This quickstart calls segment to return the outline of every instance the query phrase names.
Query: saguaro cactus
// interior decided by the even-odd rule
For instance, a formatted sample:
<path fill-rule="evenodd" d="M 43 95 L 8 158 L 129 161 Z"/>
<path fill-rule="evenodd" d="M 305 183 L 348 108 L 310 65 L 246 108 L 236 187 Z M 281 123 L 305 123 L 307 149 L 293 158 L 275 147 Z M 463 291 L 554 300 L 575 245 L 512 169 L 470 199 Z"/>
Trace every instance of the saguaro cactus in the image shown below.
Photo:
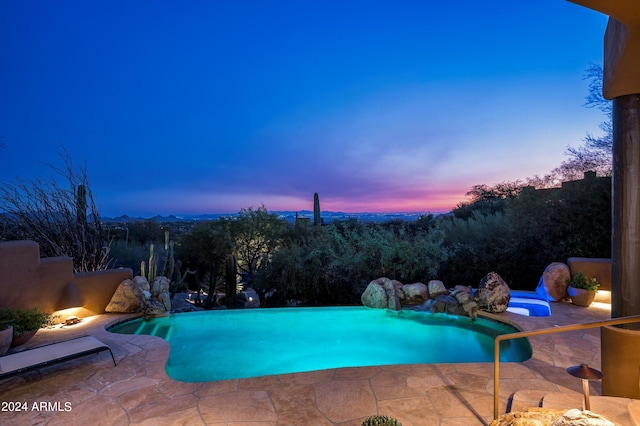
<path fill-rule="evenodd" d="M 147 281 L 151 284 L 155 278 L 157 274 L 157 266 L 158 254 L 154 252 L 154 246 L 152 243 L 150 246 L 150 254 L 149 259 L 147 265 L 143 260 L 141 263 L 141 276 L 147 279 Z"/>
<path fill-rule="evenodd" d="M 76 199 L 76 216 L 77 222 L 81 225 L 86 225 L 87 219 L 87 211 L 86 188 L 83 184 L 79 184 L 77 188 Z"/>
<path fill-rule="evenodd" d="M 314 193 L 314 217 L 313 221 L 314 225 L 320 225 L 321 223 L 320 210 L 320 206 L 319 197 L 318 193 Z"/>
<path fill-rule="evenodd" d="M 237 262 L 236 258 L 232 253 L 226 257 L 225 262 L 225 270 L 226 292 L 226 301 L 227 309 L 231 309 L 235 308 L 236 289 L 237 281 Z"/>

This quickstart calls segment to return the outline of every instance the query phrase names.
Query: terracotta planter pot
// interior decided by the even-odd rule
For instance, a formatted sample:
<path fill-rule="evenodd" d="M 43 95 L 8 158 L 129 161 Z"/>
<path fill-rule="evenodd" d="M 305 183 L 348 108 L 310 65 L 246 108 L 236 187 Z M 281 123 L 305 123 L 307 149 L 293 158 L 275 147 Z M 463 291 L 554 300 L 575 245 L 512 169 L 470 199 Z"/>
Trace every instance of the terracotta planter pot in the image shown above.
<path fill-rule="evenodd" d="M 596 291 L 587 290 L 573 287 L 569 286 L 567 289 L 567 293 L 572 300 L 572 303 L 578 306 L 587 307 L 592 303 L 596 295 Z"/>
<path fill-rule="evenodd" d="M 5 355 L 11 345 L 13 338 L 13 328 L 10 324 L 6 329 L 0 331 L 0 356 Z"/>
<path fill-rule="evenodd" d="M 38 329 L 36 329 L 18 336 L 14 334 L 13 339 L 11 345 L 11 347 L 19 346 L 25 343 L 30 339 L 37 333 Z"/>

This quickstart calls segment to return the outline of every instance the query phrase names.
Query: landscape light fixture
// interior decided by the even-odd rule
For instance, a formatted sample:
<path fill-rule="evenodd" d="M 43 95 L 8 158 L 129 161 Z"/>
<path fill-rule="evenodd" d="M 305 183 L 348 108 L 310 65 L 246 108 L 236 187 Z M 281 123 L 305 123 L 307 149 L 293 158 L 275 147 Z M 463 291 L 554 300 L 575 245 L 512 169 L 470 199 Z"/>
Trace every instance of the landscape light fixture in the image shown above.
<path fill-rule="evenodd" d="M 591 368 L 586 364 L 582 364 L 578 366 L 574 366 L 567 368 L 567 372 L 573 376 L 582 379 L 583 388 L 585 403 L 585 409 L 590 411 L 589 390 L 589 380 L 600 380 L 603 378 L 603 374 L 599 371 L 595 369 Z"/>

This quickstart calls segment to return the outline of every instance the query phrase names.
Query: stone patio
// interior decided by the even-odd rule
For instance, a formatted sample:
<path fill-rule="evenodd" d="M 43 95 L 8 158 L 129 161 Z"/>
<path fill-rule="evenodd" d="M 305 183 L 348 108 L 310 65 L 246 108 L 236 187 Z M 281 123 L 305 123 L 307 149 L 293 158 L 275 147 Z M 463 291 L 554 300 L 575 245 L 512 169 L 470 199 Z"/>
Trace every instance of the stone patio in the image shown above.
<path fill-rule="evenodd" d="M 493 363 L 383 366 L 335 369 L 312 372 L 203 383 L 176 382 L 167 376 L 164 368 L 170 346 L 158 337 L 112 334 L 104 329 L 128 316 L 106 314 L 85 319 L 82 323 L 71 327 L 40 331 L 27 345 L 35 346 L 84 334 L 90 334 L 110 345 L 119 364 L 114 368 L 108 353 L 103 352 L 0 381 L 0 401 L 26 403 L 27 412 L 0 411 L 0 424 L 33 425 L 207 425 L 246 426 L 327 425 L 359 426 L 366 417 L 375 414 L 394 416 L 405 426 L 441 425 L 450 426 L 488 425 L 493 418 Z M 545 394 L 564 395 L 569 409 L 580 403 L 581 381 L 566 373 L 566 367 L 583 363 L 600 369 L 600 338 L 598 328 L 590 330 L 532 337 L 533 357 L 524 363 L 500 363 L 500 413 L 506 412 L 512 406 L 538 402 Z M 516 324 L 524 330 L 528 330 L 610 319 L 610 305 L 598 302 L 586 309 L 566 303 L 554 303 L 552 317 L 527 317 L 509 313 L 499 314 L 500 319 Z M 633 424 L 622 407 L 608 417 L 622 425 Z M 203 357 L 195 350 L 193 356 L 193 363 L 217 362 Z M 601 388 L 599 382 L 592 382 L 590 394 L 598 396 Z M 41 402 L 48 403 L 48 410 L 37 410 Z"/>

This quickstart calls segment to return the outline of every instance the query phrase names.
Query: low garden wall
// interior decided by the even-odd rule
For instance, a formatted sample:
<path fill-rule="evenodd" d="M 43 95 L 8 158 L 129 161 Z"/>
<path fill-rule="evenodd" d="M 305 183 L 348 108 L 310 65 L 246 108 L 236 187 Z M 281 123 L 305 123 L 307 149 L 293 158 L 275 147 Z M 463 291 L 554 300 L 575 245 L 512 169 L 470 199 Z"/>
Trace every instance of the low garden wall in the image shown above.
<path fill-rule="evenodd" d="M 36 307 L 50 313 L 72 307 L 81 309 L 78 313 L 82 316 L 86 316 L 104 313 L 106 307 L 120 282 L 133 276 L 132 269 L 118 269 L 74 274 L 72 259 L 68 257 L 59 257 L 41 258 L 38 243 L 31 241 L 0 241 L 0 307 L 23 308 Z"/>
<path fill-rule="evenodd" d="M 611 271 L 612 266 L 610 258 L 595 258 L 575 257 L 571 257 L 566 261 L 572 276 L 581 271 L 587 278 L 596 278 L 600 285 L 599 290 L 611 291 L 612 272 Z"/>

